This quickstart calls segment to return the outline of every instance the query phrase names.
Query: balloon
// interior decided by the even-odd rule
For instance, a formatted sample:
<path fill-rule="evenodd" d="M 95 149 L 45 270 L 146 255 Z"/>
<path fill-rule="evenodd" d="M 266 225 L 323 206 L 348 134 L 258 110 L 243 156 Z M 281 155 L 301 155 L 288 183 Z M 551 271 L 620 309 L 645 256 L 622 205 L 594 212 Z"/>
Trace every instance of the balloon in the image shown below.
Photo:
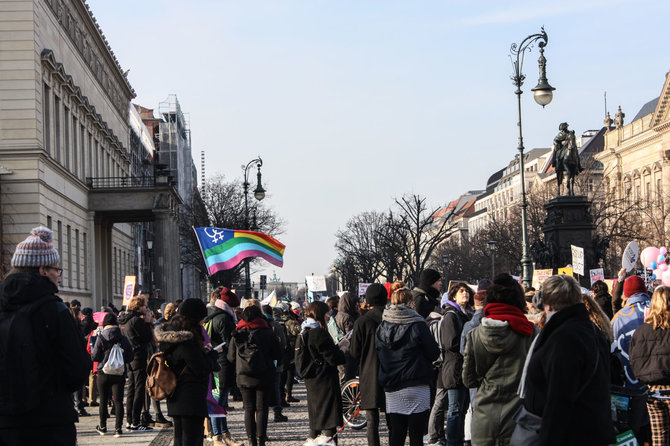
<path fill-rule="evenodd" d="M 667 271 L 663 272 L 661 278 L 663 285 L 668 286 L 670 286 L 670 270 L 665 270 Z"/>
<path fill-rule="evenodd" d="M 649 268 L 654 269 L 654 270 L 657 269 L 658 265 L 656 261 L 652 261 L 649 266 Z"/>
<path fill-rule="evenodd" d="M 656 275 L 654 274 L 651 275 L 651 280 L 656 280 Z"/>
<path fill-rule="evenodd" d="M 651 262 L 656 260 L 661 251 L 655 247 L 647 247 L 641 252 L 640 259 L 643 265 L 647 268 L 651 268 Z"/>
<path fill-rule="evenodd" d="M 666 247 L 661 247 L 659 250 L 660 254 L 665 255 L 666 255 L 668 251 Z"/>
<path fill-rule="evenodd" d="M 666 257 L 662 254 L 659 254 L 657 258 L 657 261 L 660 265 L 660 263 L 664 262 L 665 258 Z"/>
<path fill-rule="evenodd" d="M 668 264 L 664 263 L 663 263 L 659 265 L 658 264 L 658 269 L 663 272 L 669 269 Z"/>
<path fill-rule="evenodd" d="M 654 276 L 659 279 L 662 277 L 662 273 L 663 273 L 660 269 L 656 269 L 652 272 Z"/>

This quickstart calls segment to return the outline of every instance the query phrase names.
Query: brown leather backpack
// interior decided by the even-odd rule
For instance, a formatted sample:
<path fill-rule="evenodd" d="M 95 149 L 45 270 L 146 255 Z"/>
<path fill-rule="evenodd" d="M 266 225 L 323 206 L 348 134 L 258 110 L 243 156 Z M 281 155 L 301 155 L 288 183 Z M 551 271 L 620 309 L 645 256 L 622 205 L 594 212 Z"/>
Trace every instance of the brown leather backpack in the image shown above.
<path fill-rule="evenodd" d="M 165 352 L 156 352 L 150 359 L 147 366 L 147 370 L 146 389 L 149 395 L 153 400 L 160 401 L 170 397 L 175 391 L 177 384 L 177 376 L 167 362 Z"/>

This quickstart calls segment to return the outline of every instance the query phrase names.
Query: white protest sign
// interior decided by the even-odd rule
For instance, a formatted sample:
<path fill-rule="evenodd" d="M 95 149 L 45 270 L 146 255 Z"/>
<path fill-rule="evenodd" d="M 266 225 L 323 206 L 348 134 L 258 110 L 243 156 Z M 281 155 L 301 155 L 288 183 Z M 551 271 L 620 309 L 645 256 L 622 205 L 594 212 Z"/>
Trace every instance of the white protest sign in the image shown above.
<path fill-rule="evenodd" d="M 583 276 L 584 274 L 584 249 L 573 245 L 571 245 L 572 257 L 572 265 L 574 273 Z"/>
<path fill-rule="evenodd" d="M 358 296 L 362 296 L 365 295 L 367 288 L 372 284 L 370 283 L 359 283 L 358 286 Z"/>
<path fill-rule="evenodd" d="M 314 292 L 319 292 L 327 290 L 325 276 L 321 275 L 322 276 L 317 276 L 311 275 L 313 276 L 306 276 L 306 283 L 309 291 Z"/>
<path fill-rule="evenodd" d="M 630 272 L 635 266 L 639 258 L 639 244 L 635 241 L 631 241 L 626 247 L 623 254 L 622 259 L 622 268 L 625 268 L 627 272 Z"/>
<path fill-rule="evenodd" d="M 591 269 L 590 272 L 590 282 L 592 286 L 594 282 L 595 282 L 599 280 L 604 280 L 605 279 L 604 275 L 604 271 L 603 268 L 598 268 L 596 269 Z"/>

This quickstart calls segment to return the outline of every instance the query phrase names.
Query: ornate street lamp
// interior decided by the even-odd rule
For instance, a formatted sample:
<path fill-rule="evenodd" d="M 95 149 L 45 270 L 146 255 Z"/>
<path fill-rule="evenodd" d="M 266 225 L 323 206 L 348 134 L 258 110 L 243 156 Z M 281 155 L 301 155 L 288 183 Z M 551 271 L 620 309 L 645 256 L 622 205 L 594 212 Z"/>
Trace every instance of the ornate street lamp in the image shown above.
<path fill-rule="evenodd" d="M 491 240 L 487 242 L 489 249 L 491 257 L 491 278 L 492 280 L 495 276 L 495 257 L 496 245 L 497 241 Z"/>
<path fill-rule="evenodd" d="M 245 211 L 245 229 L 250 230 L 248 199 L 249 188 L 250 184 L 248 180 L 249 170 L 252 165 L 256 164 L 258 170 L 257 173 L 257 185 L 254 191 L 254 198 L 260 202 L 265 196 L 265 190 L 262 186 L 261 181 L 261 168 L 263 162 L 259 155 L 259 157 L 251 161 L 241 168 L 244 170 L 244 180 L 243 184 Z M 244 259 L 245 265 L 245 297 L 250 300 L 251 297 L 250 263 L 250 258 Z"/>
<path fill-rule="evenodd" d="M 520 157 L 520 164 L 522 208 L 522 283 L 526 288 L 531 286 L 532 268 L 532 262 L 530 257 L 527 236 L 527 200 L 525 186 L 525 167 L 521 112 L 521 87 L 526 77 L 522 72 L 524 57 L 526 52 L 530 52 L 534 43 L 538 42 L 540 56 L 538 60 L 539 66 L 539 80 L 537 86 L 532 89 L 535 101 L 544 107 L 552 101 L 554 88 L 549 85 L 546 76 L 546 59 L 544 55 L 544 49 L 548 42 L 548 38 L 543 26 L 541 32 L 527 37 L 518 45 L 513 43 L 510 50 L 514 73 L 512 77 L 516 90 L 518 109 L 518 127 L 519 131 L 518 146 Z"/>

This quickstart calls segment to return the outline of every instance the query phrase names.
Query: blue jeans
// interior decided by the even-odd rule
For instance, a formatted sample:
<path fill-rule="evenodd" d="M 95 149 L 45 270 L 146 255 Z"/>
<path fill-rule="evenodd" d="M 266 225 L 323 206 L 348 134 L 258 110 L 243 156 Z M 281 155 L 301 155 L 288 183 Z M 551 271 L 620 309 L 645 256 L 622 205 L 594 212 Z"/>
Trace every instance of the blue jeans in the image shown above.
<path fill-rule="evenodd" d="M 213 435 L 221 435 L 229 432 L 227 424 L 227 417 L 210 417 L 212 425 L 212 431 Z M 228 404 L 228 396 L 231 389 L 230 387 L 220 389 L 219 396 L 217 401 L 220 406 L 225 408 Z"/>
<path fill-rule="evenodd" d="M 434 403 L 430 413 L 428 431 L 429 439 L 429 443 L 440 443 L 449 446 L 462 446 L 464 439 L 464 421 L 467 408 L 468 398 L 468 389 L 461 387 L 454 389 L 448 389 L 438 388 L 435 397 Z M 446 433 L 445 430 L 445 410 L 446 412 Z"/>

